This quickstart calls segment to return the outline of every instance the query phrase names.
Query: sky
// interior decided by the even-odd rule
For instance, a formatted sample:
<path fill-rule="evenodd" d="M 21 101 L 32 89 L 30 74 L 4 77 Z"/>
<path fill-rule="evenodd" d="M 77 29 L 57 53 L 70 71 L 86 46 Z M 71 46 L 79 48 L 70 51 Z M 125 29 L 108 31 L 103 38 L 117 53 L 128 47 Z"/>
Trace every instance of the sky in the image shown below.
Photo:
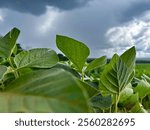
<path fill-rule="evenodd" d="M 46 47 L 51 48 L 55 50 L 59 53 L 55 42 L 56 34 L 69 36 L 70 37 L 83 42 L 91 49 L 90 57 L 95 58 L 105 55 L 110 58 L 115 53 L 121 54 L 130 47 L 135 46 L 137 50 L 137 58 L 150 58 L 150 0 L 29 0 L 0 0 L 0 35 L 4 35 L 14 27 L 16 27 L 22 31 L 19 37 L 18 41 L 24 49 L 28 49 L 42 47 Z"/>

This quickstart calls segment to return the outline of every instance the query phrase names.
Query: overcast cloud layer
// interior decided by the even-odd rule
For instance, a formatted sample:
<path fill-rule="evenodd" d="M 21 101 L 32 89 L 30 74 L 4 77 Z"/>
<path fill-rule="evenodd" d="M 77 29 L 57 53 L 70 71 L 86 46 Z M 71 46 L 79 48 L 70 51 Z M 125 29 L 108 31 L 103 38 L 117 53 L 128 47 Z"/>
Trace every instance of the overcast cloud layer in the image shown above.
<path fill-rule="evenodd" d="M 56 34 L 60 34 L 69 36 L 85 43 L 90 47 L 91 51 L 91 57 L 98 57 L 104 55 L 110 57 L 116 52 L 120 54 L 128 48 L 135 45 L 137 50 L 137 57 L 150 57 L 150 0 L 114 0 L 116 1 L 108 0 L 33 0 L 28 3 L 24 0 L 0 0 L 0 34 L 6 34 L 9 30 L 15 26 L 21 30 L 19 41 L 24 48 L 43 47 L 49 47 L 56 50 L 55 39 Z"/>

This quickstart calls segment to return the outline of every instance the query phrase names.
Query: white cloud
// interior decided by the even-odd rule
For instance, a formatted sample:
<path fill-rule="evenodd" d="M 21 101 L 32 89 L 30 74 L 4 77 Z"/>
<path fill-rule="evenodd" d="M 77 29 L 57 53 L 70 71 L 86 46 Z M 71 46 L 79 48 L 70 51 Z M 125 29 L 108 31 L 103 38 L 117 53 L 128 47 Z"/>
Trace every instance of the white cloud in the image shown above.
<path fill-rule="evenodd" d="M 149 54 L 150 52 L 150 16 L 150 11 L 148 11 L 144 13 L 143 16 L 136 18 L 120 26 L 110 28 L 106 33 L 106 37 L 108 40 L 108 41 L 112 47 L 113 48 L 127 48 L 132 46 L 136 46 L 137 52 L 137 57 L 145 57 L 150 56 Z"/>
<path fill-rule="evenodd" d="M 1 24 L 4 20 L 4 14 L 2 10 L 0 8 L 0 22 Z"/>
<path fill-rule="evenodd" d="M 130 48 L 128 47 L 119 47 L 115 46 L 117 47 L 112 47 L 104 49 L 97 50 L 93 51 L 95 52 L 95 55 L 91 56 L 94 57 L 96 55 L 98 57 L 106 55 L 109 59 L 110 58 L 116 53 L 119 55 L 120 55 L 128 49 Z"/>
<path fill-rule="evenodd" d="M 95 55 L 92 56 L 94 57 L 96 55 L 98 57 L 105 55 L 109 58 L 113 58 L 112 57 L 115 53 L 119 55 L 123 54 L 123 53 L 129 49 L 131 47 L 112 47 L 110 48 L 97 50 L 95 51 Z M 146 51 L 140 50 L 136 52 L 136 57 L 139 58 L 147 58 L 145 57 L 149 58 L 150 56 L 150 52 L 148 51 Z"/>
<path fill-rule="evenodd" d="M 2 16 L 0 16 L 0 22 L 3 22 L 4 20 Z"/>
<path fill-rule="evenodd" d="M 3 35 L 7 33 L 11 29 L 14 27 L 16 27 L 20 29 L 21 31 L 20 36 L 18 42 L 20 42 L 22 47 L 25 48 L 45 47 L 48 47 L 53 49 L 57 48 L 55 46 L 55 30 L 56 24 L 55 26 L 55 21 L 58 17 L 61 12 L 59 12 L 56 8 L 48 7 L 45 13 L 39 16 L 34 15 L 32 14 L 19 12 L 8 9 L 0 9 L 0 20 L 6 20 L 3 22 L 0 21 L 0 27 L 1 29 L 0 34 Z"/>
<path fill-rule="evenodd" d="M 117 27 L 117 25 L 123 22 L 119 20 L 123 17 L 127 17 L 123 13 L 131 7 L 138 1 L 136 0 L 116 0 L 112 2 L 111 0 L 92 0 L 87 4 L 81 8 L 77 8 L 72 10 L 65 10 L 61 11 L 54 7 L 47 6 L 46 11 L 39 15 L 34 15 L 33 13 L 27 12 L 25 13 L 3 8 L 0 9 L 0 29 L 1 29 L 0 33 L 3 34 L 7 33 L 9 30 L 15 26 L 19 28 L 21 32 L 19 40 L 21 44 L 24 48 L 35 47 L 49 47 L 56 50 L 55 38 L 57 34 L 67 35 L 68 36 L 83 42 L 87 44 L 91 51 L 91 57 L 97 57 L 103 55 L 107 55 L 111 57 L 114 52 L 116 52 L 120 54 L 124 51 L 131 46 L 136 44 L 138 50 L 140 55 L 144 55 L 144 49 L 147 53 L 149 49 L 149 43 L 150 39 L 148 39 L 150 33 L 149 26 L 150 17 L 150 13 L 145 14 L 143 19 L 142 16 L 127 23 L 125 23 Z M 107 30 L 106 39 L 105 37 L 105 33 Z M 77 1 L 81 2 L 84 0 L 79 0 Z M 108 27 L 110 29 L 107 31 Z M 116 27 L 112 27 L 115 25 Z"/>
<path fill-rule="evenodd" d="M 54 22 L 60 14 L 60 12 L 58 11 L 59 10 L 53 7 L 47 6 L 46 13 L 38 17 L 39 20 L 38 21 L 37 29 L 39 32 L 44 34 L 48 32 L 53 29 L 55 29 L 54 25 L 53 27 L 54 23 L 53 25 Z"/>

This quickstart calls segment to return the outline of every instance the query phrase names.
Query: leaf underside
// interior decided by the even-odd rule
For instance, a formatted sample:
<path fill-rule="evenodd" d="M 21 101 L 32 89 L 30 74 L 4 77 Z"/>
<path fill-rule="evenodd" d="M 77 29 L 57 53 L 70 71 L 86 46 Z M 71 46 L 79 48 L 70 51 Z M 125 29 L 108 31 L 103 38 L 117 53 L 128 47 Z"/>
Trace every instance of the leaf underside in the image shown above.
<path fill-rule="evenodd" d="M 87 100 L 87 96 L 83 90 L 82 86 L 77 82 L 71 74 L 61 69 L 57 69 L 53 69 L 36 71 L 22 76 L 11 83 L 6 87 L 5 91 L 1 92 L 0 93 L 0 112 L 88 112 Z"/>

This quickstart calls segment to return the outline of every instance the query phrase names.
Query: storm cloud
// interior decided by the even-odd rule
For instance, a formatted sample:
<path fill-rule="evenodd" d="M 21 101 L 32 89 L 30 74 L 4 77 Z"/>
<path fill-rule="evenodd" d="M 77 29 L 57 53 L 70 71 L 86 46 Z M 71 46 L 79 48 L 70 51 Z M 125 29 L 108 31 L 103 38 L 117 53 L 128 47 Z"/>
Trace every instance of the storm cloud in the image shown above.
<path fill-rule="evenodd" d="M 122 22 L 128 21 L 131 20 L 136 17 L 140 17 L 138 16 L 143 14 L 143 12 L 150 10 L 150 0 L 134 0 L 136 1 L 132 1 L 132 3 L 128 8 L 128 9 L 123 12 L 122 16 L 123 16 L 121 20 L 122 20 Z"/>
<path fill-rule="evenodd" d="M 66 35 L 73 38 L 83 42 L 88 45 L 91 51 L 90 57 L 98 57 L 104 55 L 110 57 L 116 52 L 120 54 L 128 48 L 135 45 L 137 49 L 138 57 L 148 57 L 150 50 L 149 40 L 150 34 L 150 11 L 149 6 L 147 6 L 150 2 L 150 0 L 114 0 L 116 1 L 108 0 L 33 0 L 28 3 L 24 0 L 13 0 L 15 1 L 7 0 L 0 0 L 0 32 L 2 35 L 6 33 L 15 26 L 21 30 L 19 41 L 24 48 L 43 47 L 49 47 L 58 51 L 55 42 L 56 34 Z"/>
<path fill-rule="evenodd" d="M 83 6 L 87 3 L 88 3 L 89 0 L 0 0 L 0 8 L 6 8 L 14 10 L 25 13 L 30 13 L 36 15 L 40 15 L 44 13 L 45 13 L 46 9 L 46 6 L 52 6 L 57 8 L 61 10 L 70 10 L 76 8 L 82 7 Z"/>

